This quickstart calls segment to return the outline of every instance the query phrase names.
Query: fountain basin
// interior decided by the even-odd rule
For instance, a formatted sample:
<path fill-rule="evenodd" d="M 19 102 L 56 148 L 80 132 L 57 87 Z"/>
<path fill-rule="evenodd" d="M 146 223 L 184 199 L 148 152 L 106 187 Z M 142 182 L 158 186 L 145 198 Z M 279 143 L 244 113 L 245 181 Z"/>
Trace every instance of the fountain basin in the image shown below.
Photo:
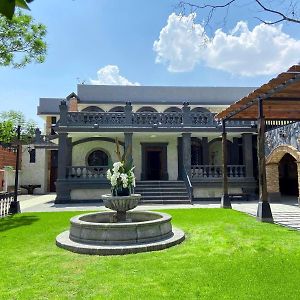
<path fill-rule="evenodd" d="M 139 211 L 127 212 L 127 217 L 132 220 L 129 222 L 114 223 L 110 222 L 114 212 L 107 212 L 93 213 L 81 215 L 71 218 L 71 226 L 70 231 L 66 231 L 57 236 L 56 240 L 56 244 L 60 247 L 74 252 L 88 254 L 108 255 L 134 253 L 141 252 L 159 250 L 170 247 L 184 241 L 184 232 L 178 229 L 172 228 L 171 221 L 171 216 L 167 214 L 158 212 Z"/>

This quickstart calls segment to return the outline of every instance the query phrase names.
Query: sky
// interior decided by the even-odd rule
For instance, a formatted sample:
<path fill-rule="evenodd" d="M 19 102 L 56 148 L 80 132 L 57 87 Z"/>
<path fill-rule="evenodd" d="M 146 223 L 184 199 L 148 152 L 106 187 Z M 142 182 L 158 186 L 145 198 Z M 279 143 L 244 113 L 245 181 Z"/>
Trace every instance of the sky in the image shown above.
<path fill-rule="evenodd" d="M 248 5 L 249 0 L 240 0 L 239 5 L 231 8 L 227 16 L 226 22 L 222 22 L 224 17 L 223 12 L 216 12 L 216 17 L 209 27 L 203 27 L 203 16 L 199 11 L 192 15 L 188 10 L 185 16 L 179 16 L 181 10 L 177 8 L 179 0 L 36 0 L 30 4 L 31 9 L 30 13 L 36 21 L 46 25 L 48 50 L 45 64 L 31 64 L 22 69 L 14 69 L 7 67 L 0 67 L 0 112 L 12 109 L 22 111 L 27 118 L 33 118 L 40 126 L 43 122 L 36 114 L 39 97 L 58 97 L 63 98 L 76 91 L 78 83 L 97 84 L 192 86 L 259 86 L 290 66 L 300 61 L 300 25 L 288 24 L 269 26 L 262 24 L 255 16 L 260 16 L 256 8 Z"/>

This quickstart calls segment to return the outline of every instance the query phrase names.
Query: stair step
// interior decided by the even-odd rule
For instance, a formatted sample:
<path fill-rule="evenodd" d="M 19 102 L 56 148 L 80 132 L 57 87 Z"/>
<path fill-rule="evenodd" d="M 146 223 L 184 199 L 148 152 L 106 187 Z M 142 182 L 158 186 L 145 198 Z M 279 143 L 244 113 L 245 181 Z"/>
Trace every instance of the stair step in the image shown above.
<path fill-rule="evenodd" d="M 144 196 L 149 195 L 151 196 L 152 194 L 153 196 L 158 195 L 167 195 L 165 196 L 172 195 L 185 195 L 187 194 L 186 191 L 182 191 L 174 193 L 175 192 L 170 191 L 166 192 L 154 191 L 144 191 L 140 193 Z M 135 192 L 137 192 L 136 190 Z"/>
<path fill-rule="evenodd" d="M 181 199 L 179 200 L 150 200 L 152 201 L 145 200 L 141 200 L 140 204 L 191 204 L 191 201 L 189 200 Z"/>

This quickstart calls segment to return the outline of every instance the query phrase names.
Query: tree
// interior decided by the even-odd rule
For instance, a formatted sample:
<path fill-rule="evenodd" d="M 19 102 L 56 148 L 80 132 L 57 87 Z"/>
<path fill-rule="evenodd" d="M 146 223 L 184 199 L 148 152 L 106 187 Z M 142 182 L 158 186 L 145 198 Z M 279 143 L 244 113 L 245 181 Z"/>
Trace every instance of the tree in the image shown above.
<path fill-rule="evenodd" d="M 0 66 L 12 66 L 16 68 L 24 67 L 26 65 L 34 61 L 40 63 L 44 62 L 47 48 L 46 42 L 44 40 L 46 33 L 46 27 L 41 23 L 34 24 L 32 16 L 26 15 L 19 11 L 14 17 L 10 20 L 3 16 L 0 16 Z"/>
<path fill-rule="evenodd" d="M 0 3 L 0 13 L 9 19 L 13 19 L 12 18 L 15 12 L 15 8 L 17 7 L 29 10 L 27 3 L 30 3 L 34 1 L 32 0 L 1 0 Z"/>
<path fill-rule="evenodd" d="M 230 12 L 230 8 L 237 7 L 241 9 L 245 9 L 249 12 L 256 8 L 255 16 L 254 17 L 264 24 L 272 25 L 284 22 L 290 22 L 300 25 L 300 13 L 299 0 L 250 0 L 246 2 L 242 0 L 222 0 L 210 1 L 196 0 L 192 2 L 180 1 L 178 6 L 182 14 L 186 14 L 187 12 L 192 13 L 198 11 L 204 19 L 204 27 L 210 26 L 213 20 L 217 20 L 216 13 L 221 13 L 222 22 L 225 23 Z"/>
<path fill-rule="evenodd" d="M 16 129 L 19 124 L 21 127 L 21 140 L 25 142 L 28 142 L 30 138 L 34 136 L 35 130 L 37 126 L 36 122 L 32 120 L 31 119 L 27 120 L 22 112 L 10 110 L 10 111 L 0 113 L 0 142 L 5 143 L 9 143 L 13 141 L 14 137 L 16 137 Z"/>

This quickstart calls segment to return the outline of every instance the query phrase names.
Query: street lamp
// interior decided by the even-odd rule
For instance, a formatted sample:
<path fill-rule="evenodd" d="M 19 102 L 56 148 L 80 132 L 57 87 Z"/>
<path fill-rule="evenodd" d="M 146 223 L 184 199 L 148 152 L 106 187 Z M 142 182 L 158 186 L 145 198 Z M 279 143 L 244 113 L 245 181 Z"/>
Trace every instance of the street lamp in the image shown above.
<path fill-rule="evenodd" d="M 19 172 L 19 167 L 20 149 L 20 144 L 21 146 L 20 139 L 21 127 L 22 126 L 18 125 L 17 130 L 17 143 L 16 141 L 17 147 L 16 157 L 15 170 L 15 176 L 14 195 L 14 199 L 11 203 L 10 206 L 9 213 L 14 214 L 19 213 L 21 212 L 20 208 L 20 204 L 18 200 L 18 190 Z"/>

